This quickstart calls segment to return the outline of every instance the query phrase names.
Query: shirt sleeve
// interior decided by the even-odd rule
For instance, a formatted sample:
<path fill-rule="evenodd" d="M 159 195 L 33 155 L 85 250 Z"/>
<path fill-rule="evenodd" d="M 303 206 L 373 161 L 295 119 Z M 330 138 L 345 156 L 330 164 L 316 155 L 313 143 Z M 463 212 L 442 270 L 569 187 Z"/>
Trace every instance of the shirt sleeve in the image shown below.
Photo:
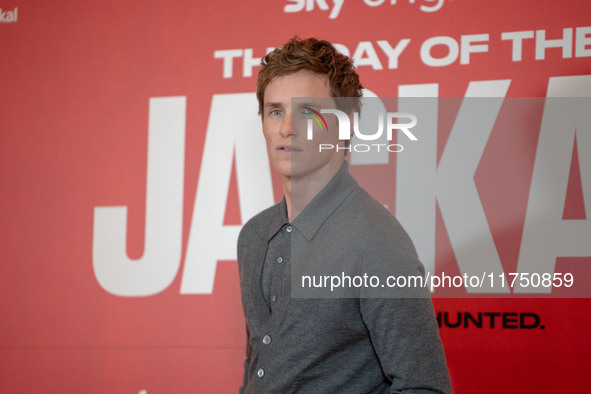
<path fill-rule="evenodd" d="M 439 335 L 432 304 L 430 298 L 395 298 L 389 299 L 361 298 L 360 305 L 363 320 L 368 330 L 375 351 L 385 375 L 391 382 L 391 393 L 451 393 L 450 385 L 444 350 Z"/>
<path fill-rule="evenodd" d="M 252 352 L 252 348 L 250 345 L 250 331 L 247 324 L 245 324 L 246 334 L 246 353 L 244 363 L 243 381 L 242 385 L 239 390 L 239 393 L 242 394 L 245 392 L 248 381 L 248 374 Z M 238 238 L 237 247 L 237 261 L 240 275 L 242 276 L 243 274 L 242 270 L 243 268 L 242 264 L 245 245 L 247 243 L 246 238 L 246 230 L 247 226 L 245 225 L 241 231 Z M 245 290 L 241 288 L 241 295 L 243 298 L 244 294 L 243 293 Z M 242 288 L 242 279 L 241 281 L 241 286 Z"/>
<path fill-rule="evenodd" d="M 249 371 L 252 352 L 252 348 L 250 344 L 250 332 L 247 325 L 246 326 L 246 357 L 244 363 L 244 369 L 243 382 L 242 386 L 239 391 L 240 394 L 243 394 L 247 384 L 248 380 L 248 371 Z"/>
<path fill-rule="evenodd" d="M 439 334 L 439 330 L 428 288 L 412 283 L 405 288 L 389 288 L 380 286 L 374 294 L 371 289 L 359 299 L 360 312 L 385 375 L 391 382 L 391 393 L 451 393 L 451 388 L 444 350 Z M 373 272 L 384 282 L 389 275 L 410 278 L 424 277 L 424 268 L 418 258 L 411 240 L 399 224 L 394 222 L 369 238 L 364 248 L 362 266 L 363 272 Z"/>

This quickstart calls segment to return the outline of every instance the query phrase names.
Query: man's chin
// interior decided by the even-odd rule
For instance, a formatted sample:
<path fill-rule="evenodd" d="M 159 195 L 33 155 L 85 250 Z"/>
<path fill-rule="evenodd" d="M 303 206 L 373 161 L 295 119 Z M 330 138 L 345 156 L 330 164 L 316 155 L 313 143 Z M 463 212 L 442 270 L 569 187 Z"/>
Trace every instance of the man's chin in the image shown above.
<path fill-rule="evenodd" d="M 282 178 L 290 178 L 292 175 L 292 168 L 291 163 L 282 163 L 277 165 L 273 165 L 273 168 L 275 172 L 279 174 Z"/>

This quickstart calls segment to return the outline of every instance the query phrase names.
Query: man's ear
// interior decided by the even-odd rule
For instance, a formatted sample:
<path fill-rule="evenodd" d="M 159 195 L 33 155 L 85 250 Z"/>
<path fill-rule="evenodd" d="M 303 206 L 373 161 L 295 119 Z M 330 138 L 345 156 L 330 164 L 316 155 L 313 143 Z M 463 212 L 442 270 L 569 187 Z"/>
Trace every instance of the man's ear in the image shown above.
<path fill-rule="evenodd" d="M 352 110 L 350 110 L 347 114 L 350 120 L 350 138 L 349 142 L 353 137 L 354 131 L 354 111 Z"/>
<path fill-rule="evenodd" d="M 345 141 L 344 142 L 344 147 L 347 148 L 351 145 L 351 141 L 353 137 L 354 131 L 354 112 L 355 111 L 351 110 L 347 113 L 347 115 L 350 120 L 349 127 L 350 125 L 350 139 Z M 347 154 L 348 150 L 344 148 L 344 157 L 347 157 Z"/>

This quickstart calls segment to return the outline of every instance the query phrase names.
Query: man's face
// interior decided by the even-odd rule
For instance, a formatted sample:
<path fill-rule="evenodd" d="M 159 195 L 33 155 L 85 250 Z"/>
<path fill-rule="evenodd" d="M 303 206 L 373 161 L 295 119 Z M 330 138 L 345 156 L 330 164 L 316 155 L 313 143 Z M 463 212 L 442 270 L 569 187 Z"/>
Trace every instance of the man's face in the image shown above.
<path fill-rule="evenodd" d="M 343 151 L 336 152 L 336 149 L 319 151 L 319 144 L 331 144 L 335 147 L 338 143 L 338 126 L 336 117 L 330 115 L 325 117 L 328 129 L 323 130 L 314 122 L 313 140 L 307 140 L 307 125 L 310 118 L 310 111 L 303 108 L 311 108 L 319 112 L 321 108 L 335 108 L 334 101 L 330 94 L 329 83 L 327 76 L 302 70 L 295 73 L 275 78 L 267 85 L 264 96 L 263 119 L 263 132 L 266 140 L 268 153 L 271 163 L 276 171 L 285 179 L 305 179 L 309 176 L 319 180 L 332 177 L 341 165 L 344 157 Z M 298 100 L 292 104 L 292 99 L 297 97 L 314 98 L 310 100 Z"/>

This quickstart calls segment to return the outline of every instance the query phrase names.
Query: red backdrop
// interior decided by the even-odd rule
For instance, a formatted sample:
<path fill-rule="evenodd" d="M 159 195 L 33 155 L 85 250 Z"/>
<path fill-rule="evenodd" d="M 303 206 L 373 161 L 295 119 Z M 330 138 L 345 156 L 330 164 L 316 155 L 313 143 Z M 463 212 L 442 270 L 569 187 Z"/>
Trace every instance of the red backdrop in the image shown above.
<path fill-rule="evenodd" d="M 190 1 L 142 1 L 60 2 L 5 0 L 0 5 L 0 102 L 0 215 L 2 219 L 0 255 L 0 392 L 105 392 L 132 393 L 235 392 L 241 384 L 245 337 L 234 249 L 239 226 L 256 211 L 280 198 L 279 186 L 263 154 L 254 98 L 257 71 L 256 58 L 295 35 L 320 37 L 342 45 L 356 60 L 364 86 L 379 96 L 390 97 L 423 84 L 436 84 L 438 97 L 464 97 L 471 83 L 508 80 L 506 97 L 591 96 L 591 3 L 585 0 L 551 1 L 374 0 Z M 584 377 L 591 360 L 589 300 L 582 298 L 435 298 L 454 392 L 575 392 L 585 390 Z M 494 128 L 474 177 L 487 226 L 505 272 L 515 272 L 525 241 L 528 211 L 532 205 L 532 184 L 538 167 L 541 113 L 531 119 L 529 135 L 516 136 Z M 591 156 L 591 131 L 588 122 L 578 129 L 566 155 L 558 150 L 557 157 L 569 167 L 560 184 L 568 184 L 562 221 L 578 221 L 583 239 L 589 232 L 591 171 L 585 158 Z M 450 223 L 455 212 L 439 207 L 432 218 L 434 259 L 436 271 L 461 272 L 456 260 L 458 249 Z M 584 240 L 556 246 L 556 272 L 574 272 L 576 283 L 589 281 L 591 255 Z M 454 326 L 459 314 L 500 314 L 494 328 L 486 318 L 481 329 L 473 324 Z M 444 153 L 449 131 L 439 130 L 437 149 L 439 158 Z M 534 328 L 527 328 L 534 314 L 541 322 Z M 518 323 L 520 314 L 530 317 L 523 326 Z M 532 242 L 545 246 L 544 236 Z M 551 295 L 570 296 L 555 289 Z M 153 161 L 147 148 L 155 150 Z"/>

